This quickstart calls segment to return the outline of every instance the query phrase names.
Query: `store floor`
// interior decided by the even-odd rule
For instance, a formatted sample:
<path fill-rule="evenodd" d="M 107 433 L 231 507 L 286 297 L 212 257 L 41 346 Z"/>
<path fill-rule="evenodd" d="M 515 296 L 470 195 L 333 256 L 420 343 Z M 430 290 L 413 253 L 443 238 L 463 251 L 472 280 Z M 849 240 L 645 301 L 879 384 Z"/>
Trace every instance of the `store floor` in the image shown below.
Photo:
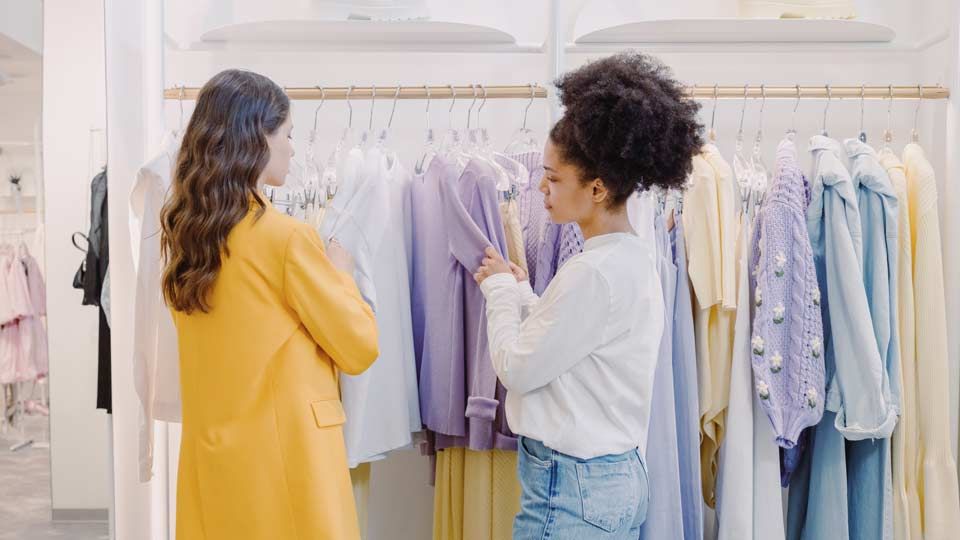
<path fill-rule="evenodd" d="M 30 447 L 13 453 L 8 449 L 20 436 L 9 434 L 0 435 L 0 540 L 43 540 L 58 539 L 81 540 L 109 539 L 108 524 L 104 522 L 90 523 L 52 523 L 51 516 L 49 449 Z M 38 439 L 44 428 L 46 417 L 28 417 L 26 425 L 28 437 Z"/>

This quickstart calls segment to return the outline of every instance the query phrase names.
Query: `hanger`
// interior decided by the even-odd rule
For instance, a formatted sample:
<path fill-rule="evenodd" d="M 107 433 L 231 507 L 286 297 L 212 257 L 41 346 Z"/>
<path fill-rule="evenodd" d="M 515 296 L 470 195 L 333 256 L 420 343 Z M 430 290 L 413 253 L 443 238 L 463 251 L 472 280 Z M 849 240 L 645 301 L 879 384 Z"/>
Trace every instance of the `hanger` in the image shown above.
<path fill-rule="evenodd" d="M 401 90 L 399 82 L 396 87 L 391 110 L 387 126 L 381 132 L 378 139 L 378 146 L 383 147 L 391 129 L 397 103 Z"/>
<path fill-rule="evenodd" d="M 352 134 L 352 127 L 353 111 L 351 99 L 350 99 L 355 86 L 351 85 L 348 88 L 346 95 L 346 102 L 348 109 L 348 123 L 328 160 L 321 179 L 321 187 L 326 190 L 326 199 L 325 203 L 329 203 L 336 195 L 338 188 L 338 175 L 337 168 L 343 148 L 348 144 Z"/>
<path fill-rule="evenodd" d="M 325 89 L 321 86 L 314 86 L 319 90 L 321 94 L 321 99 L 320 103 L 315 110 L 312 135 L 315 135 L 317 131 L 318 125 L 318 114 L 320 110 L 323 106 L 325 102 Z"/>
<path fill-rule="evenodd" d="M 827 96 L 827 100 L 824 111 L 823 116 L 823 125 L 821 133 L 825 137 L 829 136 L 827 128 L 827 117 L 832 97 L 832 92 L 831 88 L 829 84 L 825 85 Z"/>
<path fill-rule="evenodd" d="M 452 95 L 451 105 L 448 111 L 448 121 L 449 127 L 441 147 L 441 151 L 445 154 L 459 154 L 462 158 L 462 152 L 460 151 L 461 143 L 461 138 L 459 130 L 456 127 L 453 114 L 457 98 L 456 87 L 450 83 L 449 87 Z M 465 165 L 459 158 L 458 163 Z"/>
<path fill-rule="evenodd" d="M 524 110 L 520 129 L 516 132 L 505 150 L 504 154 L 519 154 L 538 150 L 540 146 L 535 137 L 532 131 L 527 128 L 527 122 L 529 110 L 533 103 L 535 96 L 535 85 L 531 83 L 529 85 L 530 93 L 529 100 Z"/>
<path fill-rule="evenodd" d="M 718 90 L 718 84 L 714 84 L 713 104 L 711 118 L 710 129 L 708 133 L 709 141 L 715 144 L 716 140 L 715 121 L 719 95 Z"/>
<path fill-rule="evenodd" d="M 179 127 L 177 131 L 178 136 L 183 133 L 184 127 L 184 113 L 183 102 L 185 95 L 185 85 L 181 84 L 180 89 L 178 96 L 179 112 Z"/>
<path fill-rule="evenodd" d="M 886 128 L 884 132 L 884 149 L 889 150 L 894 137 L 893 136 L 893 132 L 891 128 L 891 121 L 893 98 L 893 94 L 892 85 L 888 85 L 888 104 L 886 121 Z"/>
<path fill-rule="evenodd" d="M 320 103 L 315 110 L 313 127 L 309 134 L 305 158 L 304 199 L 304 206 L 306 211 L 311 212 L 318 205 L 317 197 L 322 175 L 322 170 L 315 157 L 315 150 L 316 138 L 318 130 L 318 114 L 325 102 L 325 89 L 320 86 L 314 86 L 321 94 L 321 99 Z"/>
<path fill-rule="evenodd" d="M 370 110 L 370 114 L 368 122 L 368 128 L 363 132 L 359 146 L 366 146 L 372 131 L 374 115 L 375 105 L 377 93 L 377 89 L 376 85 L 372 85 L 372 93 Z"/>
<path fill-rule="evenodd" d="M 482 91 L 482 101 L 477 113 L 477 125 L 480 132 L 480 142 L 483 147 L 489 150 L 491 145 L 490 142 L 490 138 L 487 129 L 481 124 L 481 113 L 487 102 L 487 90 L 484 85 L 480 84 L 480 87 Z"/>
<path fill-rule="evenodd" d="M 864 128 L 864 120 L 865 98 L 865 85 L 861 85 L 860 96 L 860 131 L 858 136 L 859 140 L 863 143 L 867 143 L 867 135 Z"/>
<path fill-rule="evenodd" d="M 741 201 L 741 212 L 747 211 L 748 205 L 753 173 L 751 161 L 746 158 L 743 153 L 743 127 L 747 103 L 747 98 L 749 89 L 749 85 L 744 85 L 743 100 L 738 132 L 736 140 L 736 149 L 733 161 L 733 165 L 735 176 L 740 193 Z"/>
<path fill-rule="evenodd" d="M 751 187 L 752 192 L 751 194 L 754 198 L 754 206 L 761 205 L 768 181 L 768 170 L 763 161 L 761 153 L 761 145 L 763 137 L 762 125 L 765 108 L 766 94 L 765 85 L 761 84 L 761 106 L 757 132 L 755 139 L 753 153 L 751 157 L 752 178 Z"/>
<path fill-rule="evenodd" d="M 787 132 L 787 136 L 790 140 L 794 140 L 797 133 L 796 126 L 796 114 L 800 104 L 801 100 L 801 89 L 799 84 L 795 85 L 796 90 L 796 94 L 797 98 L 792 112 L 791 121 L 791 125 Z"/>
<path fill-rule="evenodd" d="M 425 150 L 421 157 L 417 162 L 414 169 L 416 174 L 423 174 L 430 158 L 436 153 L 435 148 L 435 137 L 433 129 L 431 128 L 430 117 L 431 91 L 429 85 L 424 85 L 426 96 L 426 108 L 425 115 L 426 131 Z"/>
<path fill-rule="evenodd" d="M 477 148 L 477 134 L 474 129 L 471 128 L 472 112 L 478 98 L 477 91 L 477 86 L 474 84 L 470 84 L 473 96 L 473 99 L 468 109 L 467 113 L 466 130 L 468 143 L 470 148 Z"/>
<path fill-rule="evenodd" d="M 919 95 L 917 103 L 915 110 L 914 121 L 914 125 L 911 134 L 911 141 L 915 143 L 919 143 L 918 119 L 923 99 L 924 99 L 923 92 L 923 86 L 918 84 L 918 95 Z"/>

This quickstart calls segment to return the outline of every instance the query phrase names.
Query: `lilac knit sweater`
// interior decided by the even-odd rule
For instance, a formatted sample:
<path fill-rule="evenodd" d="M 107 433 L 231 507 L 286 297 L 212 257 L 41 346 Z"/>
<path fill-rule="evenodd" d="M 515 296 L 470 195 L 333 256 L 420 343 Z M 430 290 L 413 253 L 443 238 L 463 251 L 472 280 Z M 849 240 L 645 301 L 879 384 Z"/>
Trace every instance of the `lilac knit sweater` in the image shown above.
<path fill-rule="evenodd" d="M 558 270 L 568 260 L 583 251 L 584 238 L 577 223 L 571 223 L 560 225 L 551 222 L 548 213 L 543 205 L 544 199 L 539 187 L 543 174 L 542 154 L 538 151 L 508 156 L 524 165 L 530 173 L 529 184 L 519 193 L 520 216 L 524 239 L 530 283 L 537 294 L 542 294 Z"/>
<path fill-rule="evenodd" d="M 822 323 L 820 307 L 820 296 L 805 218 L 808 201 L 805 178 L 798 165 L 795 144 L 787 138 L 779 145 L 777 153 L 777 172 L 759 211 L 751 248 L 752 287 L 755 312 L 753 320 L 752 361 L 756 390 L 762 406 L 773 426 L 777 442 L 781 447 L 789 449 L 795 446 L 802 430 L 819 422 L 823 413 L 825 390 Z"/>

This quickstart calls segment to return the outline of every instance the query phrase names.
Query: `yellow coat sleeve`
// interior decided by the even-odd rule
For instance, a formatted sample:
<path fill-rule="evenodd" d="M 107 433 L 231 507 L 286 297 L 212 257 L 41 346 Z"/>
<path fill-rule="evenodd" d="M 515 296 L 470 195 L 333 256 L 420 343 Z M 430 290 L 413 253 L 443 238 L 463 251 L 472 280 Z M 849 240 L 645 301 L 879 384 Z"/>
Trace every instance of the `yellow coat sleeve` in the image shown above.
<path fill-rule="evenodd" d="M 284 264 L 284 296 L 316 343 L 325 351 L 343 372 L 352 375 L 360 374 L 370 366 L 378 356 L 378 332 L 374 314 L 362 297 L 352 277 L 336 269 L 327 257 L 322 243 L 316 232 L 306 226 L 293 232 L 286 249 Z"/>

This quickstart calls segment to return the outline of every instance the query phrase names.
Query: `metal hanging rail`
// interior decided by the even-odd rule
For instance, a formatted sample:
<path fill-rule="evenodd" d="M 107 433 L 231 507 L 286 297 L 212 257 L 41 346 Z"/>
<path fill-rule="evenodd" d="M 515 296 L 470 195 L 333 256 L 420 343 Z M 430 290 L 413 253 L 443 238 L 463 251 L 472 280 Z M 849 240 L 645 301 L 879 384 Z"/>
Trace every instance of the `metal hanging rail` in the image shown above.
<path fill-rule="evenodd" d="M 738 86 L 696 85 L 686 87 L 687 96 L 699 99 L 743 99 L 745 91 L 748 98 L 795 99 L 909 99 L 940 100 L 950 98 L 950 90 L 941 86 L 773 86 L 760 85 Z M 284 89 L 292 100 L 350 100 L 379 99 L 461 99 L 475 96 L 482 97 L 485 90 L 487 99 L 548 98 L 547 89 L 541 85 L 447 86 L 428 86 L 298 87 L 291 87 Z M 164 98 L 172 100 L 195 100 L 199 92 L 199 87 L 175 87 L 165 89 Z"/>
<path fill-rule="evenodd" d="M 306 87 L 286 87 L 285 91 L 291 100 L 341 100 L 386 99 L 451 99 L 455 97 L 460 99 L 484 96 L 488 99 L 514 99 L 547 98 L 547 89 L 538 85 L 487 86 L 478 84 L 473 86 L 406 86 Z M 179 100 L 195 100 L 200 89 L 196 87 L 176 87 L 165 89 L 164 99 Z"/>
<path fill-rule="evenodd" d="M 833 86 L 829 85 L 817 86 L 771 86 L 759 85 L 729 86 L 705 85 L 687 86 L 686 91 L 688 96 L 698 99 L 742 99 L 746 96 L 750 98 L 787 99 L 873 99 L 913 99 L 934 100 L 949 99 L 950 90 L 941 86 L 924 86 L 920 85 L 910 86 Z"/>

